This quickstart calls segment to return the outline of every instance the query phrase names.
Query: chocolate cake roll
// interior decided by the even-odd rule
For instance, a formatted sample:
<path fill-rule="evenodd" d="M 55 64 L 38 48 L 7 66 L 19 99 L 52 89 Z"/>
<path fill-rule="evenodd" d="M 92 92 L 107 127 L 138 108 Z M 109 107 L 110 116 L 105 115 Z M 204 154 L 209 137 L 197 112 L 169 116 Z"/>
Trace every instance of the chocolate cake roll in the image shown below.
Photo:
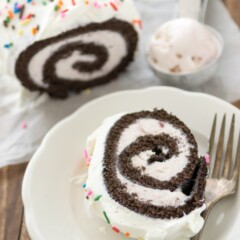
<path fill-rule="evenodd" d="M 197 233 L 203 225 L 203 219 L 200 214 L 205 208 L 204 198 L 207 170 L 205 159 L 198 156 L 198 148 L 194 136 L 185 124 L 176 117 L 163 110 L 155 110 L 151 111 L 144 111 L 126 114 L 119 114 L 109 118 L 89 137 L 85 152 L 88 159 L 89 167 L 88 175 L 85 187 L 86 196 L 91 210 L 106 220 L 115 232 L 124 234 L 129 237 L 148 240 L 184 240 L 188 239 Z"/>
<path fill-rule="evenodd" d="M 22 85 L 32 91 L 46 92 L 53 97 L 63 98 L 67 97 L 69 92 L 79 92 L 85 89 L 116 79 L 119 74 L 124 71 L 130 62 L 133 61 L 138 42 L 138 35 L 141 28 L 141 21 L 132 0 L 117 1 L 113 0 L 61 0 L 47 1 L 37 0 L 33 1 L 19 0 L 0 3 L 1 16 L 3 23 L 0 29 L 4 36 L 0 41 L 4 47 L 0 53 L 0 62 L 3 61 L 5 74 L 15 75 Z"/>

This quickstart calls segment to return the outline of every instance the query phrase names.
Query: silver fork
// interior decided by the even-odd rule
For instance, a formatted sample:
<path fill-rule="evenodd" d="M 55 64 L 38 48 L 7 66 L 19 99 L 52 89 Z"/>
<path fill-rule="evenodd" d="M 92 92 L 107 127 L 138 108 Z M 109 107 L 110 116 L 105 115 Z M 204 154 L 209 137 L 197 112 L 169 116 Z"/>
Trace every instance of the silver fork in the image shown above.
<path fill-rule="evenodd" d="M 215 136 L 217 119 L 217 115 L 215 115 L 212 127 L 209 143 L 209 153 L 212 164 L 214 163 L 213 170 L 209 169 L 209 177 L 207 181 L 206 192 L 206 202 L 207 208 L 203 213 L 203 217 L 205 221 L 204 225 L 200 232 L 194 237 L 190 240 L 200 240 L 205 225 L 208 217 L 214 205 L 222 199 L 230 195 L 235 195 L 238 185 L 239 172 L 240 164 L 240 134 L 238 134 L 239 138 L 234 141 L 235 122 L 235 115 L 232 116 L 232 119 L 228 139 L 227 146 L 224 148 L 225 129 L 226 121 L 226 114 L 225 114 L 222 121 L 220 133 L 218 141 L 216 154 L 213 160 L 213 153 Z M 235 156 L 233 156 L 233 146 L 237 143 L 237 151 Z M 221 193 L 218 192 L 220 185 L 221 187 Z M 231 172 L 232 164 L 234 164 L 233 170 Z M 226 148 L 226 154 L 223 153 Z M 211 193 L 214 189 L 216 192 Z"/>

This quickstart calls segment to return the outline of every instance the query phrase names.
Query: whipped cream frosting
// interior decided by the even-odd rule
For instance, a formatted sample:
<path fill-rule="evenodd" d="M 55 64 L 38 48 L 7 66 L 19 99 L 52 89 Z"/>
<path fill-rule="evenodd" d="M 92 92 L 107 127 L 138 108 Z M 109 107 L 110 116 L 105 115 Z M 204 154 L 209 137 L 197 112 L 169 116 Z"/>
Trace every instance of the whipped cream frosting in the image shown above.
<path fill-rule="evenodd" d="M 126 21 L 132 24 L 138 33 L 140 32 L 141 24 L 138 12 L 137 12 L 132 0 L 126 0 L 122 1 L 118 0 L 56 0 L 51 1 L 49 0 L 44 1 L 40 0 L 20 0 L 16 1 L 0 1 L 0 22 L 1 20 L 0 29 L 1 34 L 0 41 L 0 75 L 14 75 L 15 60 L 21 52 L 34 42 L 46 39 L 75 28 L 86 25 L 93 22 L 100 23 L 112 18 L 114 18 Z"/>
<path fill-rule="evenodd" d="M 198 232 L 202 228 L 204 221 L 200 214 L 206 207 L 204 203 L 201 207 L 195 209 L 179 218 L 154 218 L 141 214 L 135 212 L 120 204 L 111 197 L 107 190 L 103 175 L 103 161 L 106 142 L 109 132 L 116 122 L 123 117 L 126 113 L 121 113 L 106 119 L 103 123 L 94 133 L 90 135 L 87 141 L 87 149 L 88 153 L 91 158 L 86 185 L 86 194 L 88 199 L 86 203 L 92 213 L 106 220 L 106 216 L 114 231 L 122 233 L 132 238 L 150 240 L 188 240 Z M 146 118 L 138 120 L 123 131 L 117 149 L 117 155 L 121 154 L 125 148 L 133 143 L 142 136 L 149 135 L 153 136 L 166 133 L 175 138 L 179 144 L 180 154 L 165 162 L 161 163 L 162 167 L 158 167 L 159 163 L 155 162 L 149 165 L 145 164 L 154 152 L 150 150 L 142 152 L 131 159 L 132 166 L 143 168 L 142 173 L 161 180 L 168 180 L 183 170 L 187 163 L 186 157 L 189 153 L 192 147 L 182 132 L 169 123 L 164 122 L 164 127 L 159 127 L 159 120 Z M 118 180 L 126 187 L 128 193 L 135 195 L 143 202 L 152 204 L 158 206 L 182 206 L 191 196 L 185 195 L 179 188 L 173 191 L 167 190 L 149 188 L 136 183 L 123 176 L 118 168 L 117 173 Z M 169 150 L 166 147 L 161 150 L 167 154 Z"/>

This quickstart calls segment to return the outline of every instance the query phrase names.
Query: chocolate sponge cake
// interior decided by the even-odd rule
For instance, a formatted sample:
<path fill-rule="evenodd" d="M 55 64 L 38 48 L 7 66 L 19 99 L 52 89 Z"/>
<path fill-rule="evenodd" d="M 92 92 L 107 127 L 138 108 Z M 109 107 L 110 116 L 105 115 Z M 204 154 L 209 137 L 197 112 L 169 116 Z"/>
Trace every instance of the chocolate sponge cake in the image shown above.
<path fill-rule="evenodd" d="M 136 239 L 159 240 L 170 240 L 188 239 L 197 233 L 204 223 L 200 213 L 205 209 L 204 192 L 206 183 L 207 169 L 205 159 L 198 156 L 198 148 L 194 136 L 186 125 L 174 115 L 168 113 L 164 110 L 154 110 L 123 114 L 119 114 L 106 119 L 102 125 L 88 138 L 87 150 L 91 158 L 86 185 L 86 192 L 91 191 L 91 195 L 87 201 L 91 202 L 90 209 L 105 219 L 115 229 L 124 234 Z M 96 196 L 102 196 L 99 200 L 95 201 Z"/>
<path fill-rule="evenodd" d="M 141 28 L 141 21 L 132 0 L 117 1 L 105 0 L 98 1 L 96 0 L 78 1 L 66 0 L 43 1 L 38 0 L 32 1 L 20 0 L 16 3 L 12 1 L 0 3 L 0 10 L 4 13 L 0 15 L 4 23 L 0 28 L 3 35 L 0 40 L 5 47 L 0 50 L 0 63 L 3 62 L 3 71 L 6 70 L 4 74 L 15 75 L 22 85 L 32 91 L 47 92 L 51 97 L 63 98 L 67 97 L 69 92 L 80 92 L 85 89 L 98 85 L 106 83 L 117 78 L 118 75 L 125 70 L 129 63 L 133 61 L 135 52 L 138 44 L 139 33 Z"/>

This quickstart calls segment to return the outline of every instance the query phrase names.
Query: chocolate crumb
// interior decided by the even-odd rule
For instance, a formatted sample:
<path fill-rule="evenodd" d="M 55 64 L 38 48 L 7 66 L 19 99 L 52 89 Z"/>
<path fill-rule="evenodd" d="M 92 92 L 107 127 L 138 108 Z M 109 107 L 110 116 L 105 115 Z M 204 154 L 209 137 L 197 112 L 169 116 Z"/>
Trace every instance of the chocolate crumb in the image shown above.
<path fill-rule="evenodd" d="M 176 65 L 168 70 L 170 70 L 170 72 L 177 73 L 181 72 L 181 68 L 180 65 Z"/>

